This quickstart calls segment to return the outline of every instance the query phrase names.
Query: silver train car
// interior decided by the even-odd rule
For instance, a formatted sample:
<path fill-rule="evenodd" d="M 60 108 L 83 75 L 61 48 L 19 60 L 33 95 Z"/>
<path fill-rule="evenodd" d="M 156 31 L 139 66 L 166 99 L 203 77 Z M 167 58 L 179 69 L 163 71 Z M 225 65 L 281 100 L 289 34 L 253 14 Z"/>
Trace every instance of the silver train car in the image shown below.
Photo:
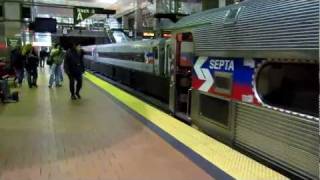
<path fill-rule="evenodd" d="M 169 61 L 165 61 L 163 52 L 165 43 L 166 43 L 164 39 L 157 40 L 135 41 L 113 44 L 99 45 L 87 46 L 83 47 L 85 53 L 84 58 L 86 67 L 102 74 L 110 78 L 155 98 L 165 103 L 168 103 L 169 95 L 169 67 L 166 63 Z"/>
<path fill-rule="evenodd" d="M 319 0 L 248 0 L 239 4 L 202 12 L 183 18 L 175 24 L 167 29 L 172 32 L 172 38 L 168 40 L 157 40 L 142 42 L 132 42 L 115 45 L 92 46 L 86 47 L 86 66 L 138 89 L 142 88 L 142 92 L 160 99 L 167 104 L 171 113 L 196 125 L 201 130 L 211 136 L 231 146 L 239 148 L 272 166 L 281 168 L 297 177 L 304 179 L 318 179 L 319 173 Z M 139 68 L 133 65 L 140 56 Z M 106 65 L 113 67 L 112 73 L 108 72 Z M 127 56 L 126 52 L 136 52 Z M 107 55 L 114 52 L 118 55 Z"/>

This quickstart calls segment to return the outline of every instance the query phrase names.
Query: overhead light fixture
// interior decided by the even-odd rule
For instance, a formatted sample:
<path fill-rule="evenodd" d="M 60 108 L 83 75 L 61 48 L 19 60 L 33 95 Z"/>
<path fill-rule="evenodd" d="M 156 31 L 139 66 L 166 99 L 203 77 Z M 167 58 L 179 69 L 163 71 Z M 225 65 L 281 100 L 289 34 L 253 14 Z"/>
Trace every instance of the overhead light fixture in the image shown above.
<path fill-rule="evenodd" d="M 114 4 L 119 1 L 117 0 L 96 0 L 97 3 L 101 3 Z"/>

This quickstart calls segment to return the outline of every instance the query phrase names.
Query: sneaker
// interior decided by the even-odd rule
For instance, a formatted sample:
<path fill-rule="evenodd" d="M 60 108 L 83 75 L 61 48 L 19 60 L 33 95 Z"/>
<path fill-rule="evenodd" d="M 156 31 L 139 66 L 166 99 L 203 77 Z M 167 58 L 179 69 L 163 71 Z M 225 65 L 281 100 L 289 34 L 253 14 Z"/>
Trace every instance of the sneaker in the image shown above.
<path fill-rule="evenodd" d="M 77 99 L 75 95 L 71 95 L 71 99 L 74 100 L 76 100 Z"/>

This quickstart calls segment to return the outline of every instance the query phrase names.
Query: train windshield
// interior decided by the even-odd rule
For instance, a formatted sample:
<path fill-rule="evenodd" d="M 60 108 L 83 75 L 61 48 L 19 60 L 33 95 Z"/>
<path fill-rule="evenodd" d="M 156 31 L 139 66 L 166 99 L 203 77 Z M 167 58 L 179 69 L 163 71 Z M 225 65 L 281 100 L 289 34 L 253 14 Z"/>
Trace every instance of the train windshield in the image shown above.
<path fill-rule="evenodd" d="M 319 117 L 319 111 L 318 107 L 319 103 L 319 69 L 317 64 L 283 63 L 269 63 L 262 67 L 258 75 L 256 80 L 257 88 L 257 92 L 263 102 L 268 105 L 292 111 L 317 117 Z"/>

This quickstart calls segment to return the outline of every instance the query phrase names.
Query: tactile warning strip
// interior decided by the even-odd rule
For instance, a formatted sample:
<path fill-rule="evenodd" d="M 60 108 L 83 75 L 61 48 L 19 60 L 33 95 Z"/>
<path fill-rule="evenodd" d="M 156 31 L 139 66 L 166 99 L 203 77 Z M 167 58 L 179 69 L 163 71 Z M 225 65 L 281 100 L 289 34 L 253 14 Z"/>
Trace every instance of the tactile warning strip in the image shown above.
<path fill-rule="evenodd" d="M 85 77 L 93 83 L 107 92 L 115 98 L 151 122 L 186 146 L 223 171 L 236 179 L 267 180 L 274 179 L 272 180 L 288 179 L 288 178 L 248 157 L 238 152 L 214 139 L 187 125 L 183 123 L 171 116 L 146 103 L 124 91 L 86 71 Z"/>

